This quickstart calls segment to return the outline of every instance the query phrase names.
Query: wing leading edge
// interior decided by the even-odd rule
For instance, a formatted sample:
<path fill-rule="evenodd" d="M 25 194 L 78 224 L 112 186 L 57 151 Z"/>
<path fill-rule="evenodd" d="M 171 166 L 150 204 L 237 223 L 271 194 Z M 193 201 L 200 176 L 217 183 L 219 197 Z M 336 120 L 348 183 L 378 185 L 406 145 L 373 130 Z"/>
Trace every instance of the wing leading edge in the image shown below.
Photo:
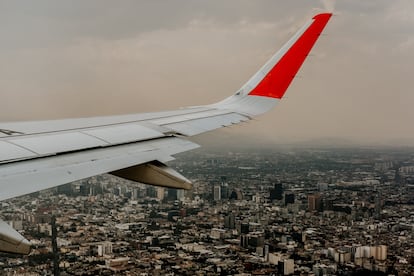
<path fill-rule="evenodd" d="M 190 181 L 162 163 L 172 160 L 174 154 L 190 150 L 199 146 L 185 138 L 219 128 L 244 122 L 271 109 L 283 96 L 332 15 L 328 12 L 315 16 L 307 23 L 245 84 L 233 95 L 218 103 L 203 106 L 186 108 L 174 111 L 117 116 L 47 121 L 7 123 L 0 123 L 0 201 L 104 173 L 110 173 L 138 182 L 162 186 L 189 189 L 191 185 Z M 0 225 L 0 251 L 24 253 L 28 250 L 27 240 L 23 239 L 20 234 Z M 2 241 L 7 241 L 7 246 L 2 246 Z"/>

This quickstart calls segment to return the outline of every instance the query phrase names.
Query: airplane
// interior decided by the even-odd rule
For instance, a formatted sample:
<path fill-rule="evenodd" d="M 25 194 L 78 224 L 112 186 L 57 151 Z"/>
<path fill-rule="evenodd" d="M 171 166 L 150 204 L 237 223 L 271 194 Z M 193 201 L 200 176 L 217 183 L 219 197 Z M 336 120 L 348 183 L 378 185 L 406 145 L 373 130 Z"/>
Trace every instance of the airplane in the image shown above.
<path fill-rule="evenodd" d="M 61 185 L 100 174 L 107 173 L 136 182 L 165 187 L 181 189 L 191 189 L 192 185 L 190 181 L 164 163 L 174 159 L 173 155 L 200 147 L 186 138 L 213 130 L 247 121 L 270 110 L 280 101 L 333 14 L 323 13 L 316 15 L 310 20 L 277 52 L 235 93 L 222 101 L 208 105 L 187 108 L 171 111 L 100 117 L 39 121 L 0 123 L 0 201 Z M 0 219 L 0 251 L 19 254 L 29 254 L 31 243 L 5 222 Z"/>

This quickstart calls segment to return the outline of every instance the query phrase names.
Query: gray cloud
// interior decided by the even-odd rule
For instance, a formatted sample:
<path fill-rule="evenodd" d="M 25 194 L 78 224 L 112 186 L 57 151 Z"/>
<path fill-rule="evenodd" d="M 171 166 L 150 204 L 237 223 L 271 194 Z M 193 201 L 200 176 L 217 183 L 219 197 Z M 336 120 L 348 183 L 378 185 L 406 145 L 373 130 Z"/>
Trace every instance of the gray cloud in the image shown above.
<path fill-rule="evenodd" d="M 0 103 L 0 113 L 4 121 L 13 120 L 77 117 L 151 111 L 214 102 L 234 92 L 298 29 L 323 4 L 318 1 L 185 1 L 121 1 L 122 5 L 113 1 L 40 1 L 24 3 L 18 1 L 0 2 L 0 87 L 3 99 Z M 413 141 L 414 131 L 411 126 L 414 113 L 410 106 L 414 99 L 411 91 L 414 54 L 413 10 L 410 0 L 378 1 L 364 1 L 350 0 L 336 2 L 335 11 L 338 15 L 333 18 L 323 36 L 284 99 L 275 110 L 246 126 L 213 134 L 235 137 L 239 135 L 264 137 L 272 141 L 317 139 L 323 137 L 343 137 L 371 143 L 389 143 L 395 139 Z"/>

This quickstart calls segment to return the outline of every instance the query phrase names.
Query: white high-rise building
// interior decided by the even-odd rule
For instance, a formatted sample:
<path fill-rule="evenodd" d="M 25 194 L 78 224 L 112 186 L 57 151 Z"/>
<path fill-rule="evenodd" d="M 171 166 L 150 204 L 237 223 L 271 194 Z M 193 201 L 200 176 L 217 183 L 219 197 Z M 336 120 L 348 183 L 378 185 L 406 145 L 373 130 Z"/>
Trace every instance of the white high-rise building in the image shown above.
<path fill-rule="evenodd" d="M 216 202 L 217 201 L 221 200 L 221 186 L 219 185 L 215 185 L 213 188 L 213 198 Z"/>
<path fill-rule="evenodd" d="M 163 200 L 165 196 L 165 189 L 161 187 L 157 187 L 157 197 L 159 200 Z"/>
<path fill-rule="evenodd" d="M 185 192 L 185 190 L 183 189 L 178 189 L 177 192 L 177 200 L 181 200 L 180 201 L 184 200 Z"/>

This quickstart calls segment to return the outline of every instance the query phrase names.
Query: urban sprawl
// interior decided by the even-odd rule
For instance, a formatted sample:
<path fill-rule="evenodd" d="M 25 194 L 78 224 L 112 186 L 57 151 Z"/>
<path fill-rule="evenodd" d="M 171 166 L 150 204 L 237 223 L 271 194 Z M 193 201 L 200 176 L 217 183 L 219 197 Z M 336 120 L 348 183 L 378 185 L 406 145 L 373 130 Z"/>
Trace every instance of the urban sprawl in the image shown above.
<path fill-rule="evenodd" d="M 4 275 L 260 275 L 414 275 L 414 149 L 298 148 L 270 148 L 242 150 L 219 150 L 205 149 L 179 155 L 177 160 L 169 164 L 193 182 L 194 188 L 188 191 L 163 188 L 134 183 L 109 175 L 98 176 L 38 193 L 1 202 L 0 217 L 33 242 L 33 250 L 28 256 L 0 254 L 0 269 Z"/>

